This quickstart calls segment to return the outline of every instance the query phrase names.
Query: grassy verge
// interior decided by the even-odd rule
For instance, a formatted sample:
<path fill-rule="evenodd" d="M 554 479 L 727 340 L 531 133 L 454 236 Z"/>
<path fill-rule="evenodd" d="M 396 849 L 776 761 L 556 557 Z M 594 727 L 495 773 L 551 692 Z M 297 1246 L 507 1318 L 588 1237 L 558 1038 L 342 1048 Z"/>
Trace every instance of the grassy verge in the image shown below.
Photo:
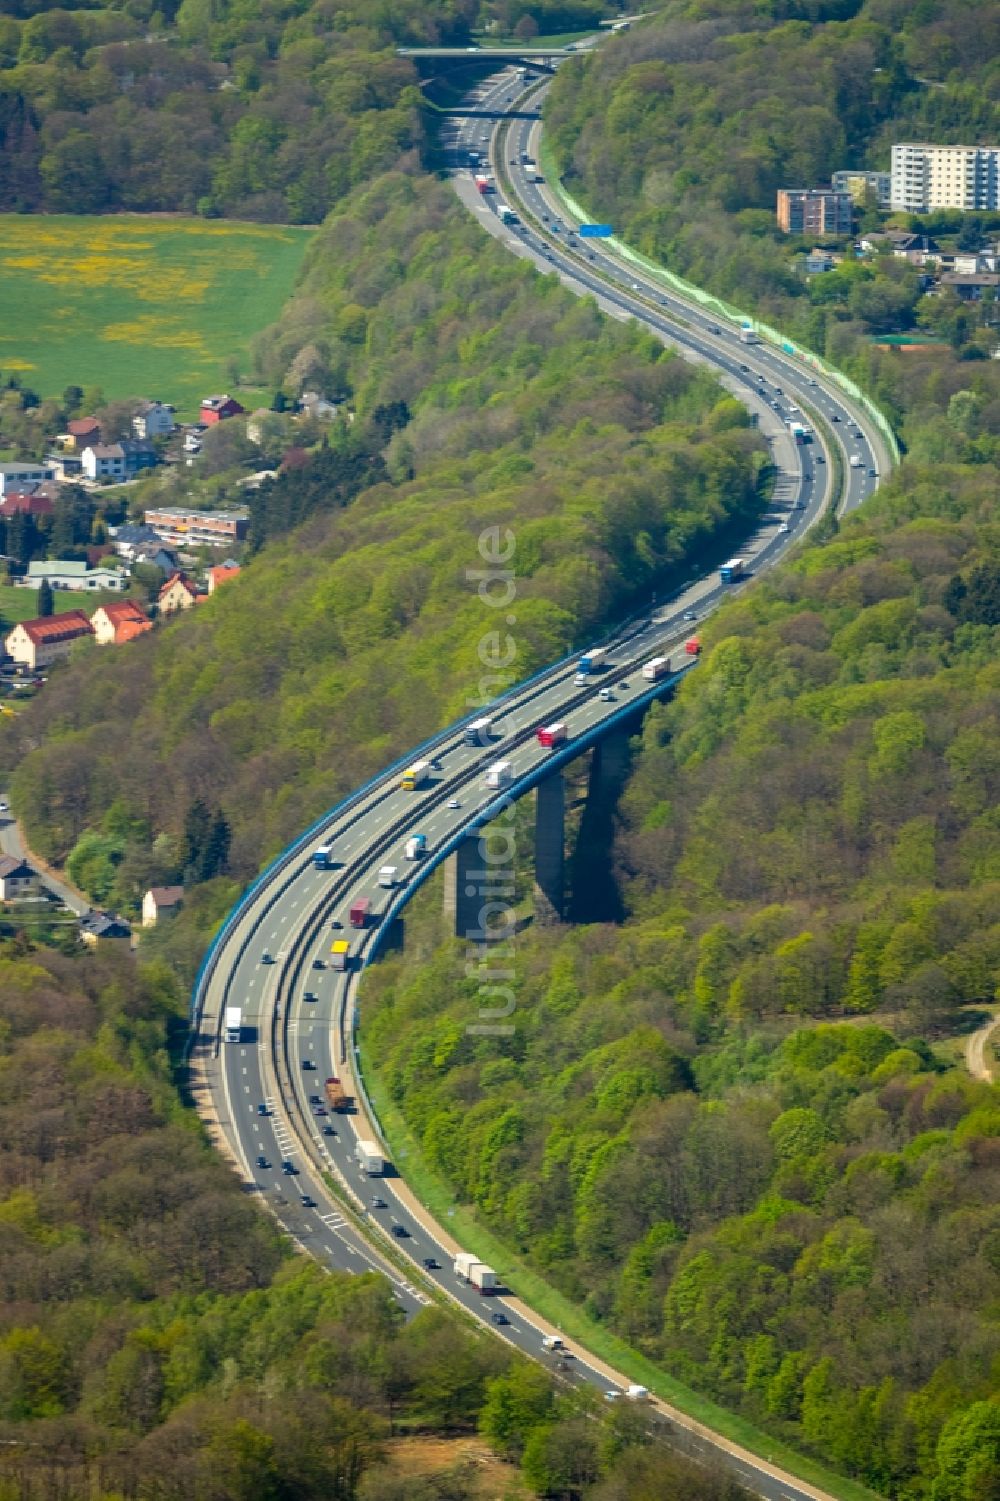
<path fill-rule="evenodd" d="M 226 361 L 244 362 L 250 335 L 279 317 L 313 232 L 304 228 L 168 217 L 0 215 L 0 275 L 5 291 L 5 315 L 0 332 L 0 372 L 17 374 L 43 397 L 58 396 L 70 384 L 100 389 L 107 399 L 146 396 L 174 403 L 183 417 L 195 416 L 200 396 L 224 387 Z"/>
<path fill-rule="evenodd" d="M 862 1484 L 836 1474 L 682 1384 L 586 1314 L 521 1261 L 502 1240 L 482 1224 L 470 1208 L 456 1203 L 448 1186 L 428 1166 L 400 1111 L 390 1100 L 361 1039 L 361 1060 L 365 1081 L 395 1163 L 420 1201 L 462 1243 L 496 1268 L 510 1288 L 540 1316 L 596 1355 L 706 1427 L 844 1501 L 879 1501 L 875 1494 Z"/>

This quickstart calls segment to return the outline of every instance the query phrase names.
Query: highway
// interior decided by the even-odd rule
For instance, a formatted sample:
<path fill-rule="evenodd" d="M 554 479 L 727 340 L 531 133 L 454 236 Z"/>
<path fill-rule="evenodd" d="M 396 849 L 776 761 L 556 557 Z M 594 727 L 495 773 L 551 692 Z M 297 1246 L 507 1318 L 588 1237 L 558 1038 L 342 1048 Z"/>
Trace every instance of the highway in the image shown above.
<path fill-rule="evenodd" d="M 493 718 L 489 740 L 469 745 L 461 726 L 450 726 L 349 798 L 274 863 L 230 916 L 207 959 L 194 994 L 193 1032 L 216 1124 L 249 1191 L 258 1195 L 298 1244 L 325 1265 L 384 1272 L 408 1316 L 428 1301 L 434 1286 L 520 1349 L 538 1359 L 545 1325 L 513 1295 L 483 1299 L 452 1274 L 455 1241 L 418 1205 L 401 1174 L 367 1179 L 356 1164 L 356 1142 L 380 1134 L 365 1109 L 354 1042 L 360 971 L 377 950 L 391 918 L 464 836 L 503 814 L 505 800 L 484 786 L 484 766 L 504 758 L 513 764 L 513 799 L 607 728 L 628 719 L 693 666 L 683 641 L 726 592 L 715 573 L 693 583 L 610 641 L 606 670 L 582 684 L 575 679 L 578 653 L 513 689 L 485 712 Z M 645 282 L 598 246 L 582 256 L 566 245 L 568 227 L 542 184 L 528 182 L 520 160 L 533 149 L 537 122 L 529 118 L 496 126 L 484 144 L 479 121 L 455 122 L 452 146 L 457 156 L 483 146 L 505 152 L 519 194 L 539 224 L 514 229 L 499 222 L 493 195 L 478 194 L 466 163 L 455 162 L 455 187 L 488 231 L 618 317 L 635 317 L 687 357 L 711 364 L 757 415 L 780 473 L 770 516 L 743 550 L 753 576 L 773 565 L 824 512 L 836 469 L 822 428 L 811 445 L 795 446 L 786 428 L 790 407 L 819 412 L 846 453 L 860 453 L 864 467 L 843 470 L 848 485 L 840 506 L 848 510 L 865 499 L 889 464 L 876 429 L 835 390 L 764 346 L 739 344 L 734 334 Z M 821 1501 L 827 1493 L 789 1476 L 657 1403 L 652 1409 L 685 1448 L 720 1459 L 751 1488 L 775 1501 Z M 574 1347 L 562 1375 L 605 1391 L 628 1381 Z M 510 69 L 469 96 L 470 108 L 498 112 L 517 100 L 521 86 Z M 355 1113 L 329 1116 L 321 1102 L 328 1075 L 338 1075 L 358 1102 Z M 569 724 L 571 744 L 554 752 L 538 745 L 535 729 L 558 719 Z M 400 769 L 420 756 L 433 764 L 427 783 L 413 792 L 400 788 Z M 640 668 L 655 655 L 670 655 L 672 674 L 660 684 L 645 681 Z M 224 1008 L 235 1005 L 243 1010 L 240 1041 L 221 1041 Z M 346 938 L 351 942 L 351 967 L 345 974 L 330 968 L 331 943 Z M 372 915 L 365 930 L 350 927 L 349 908 L 360 897 L 369 898 Z M 418 862 L 405 858 L 406 840 L 415 833 L 426 835 L 428 855 Z M 316 868 L 311 853 L 318 844 L 332 844 L 332 869 Z M 379 884 L 379 870 L 390 864 L 398 873 L 392 889 Z M 516 627 L 516 603 L 504 620 Z"/>

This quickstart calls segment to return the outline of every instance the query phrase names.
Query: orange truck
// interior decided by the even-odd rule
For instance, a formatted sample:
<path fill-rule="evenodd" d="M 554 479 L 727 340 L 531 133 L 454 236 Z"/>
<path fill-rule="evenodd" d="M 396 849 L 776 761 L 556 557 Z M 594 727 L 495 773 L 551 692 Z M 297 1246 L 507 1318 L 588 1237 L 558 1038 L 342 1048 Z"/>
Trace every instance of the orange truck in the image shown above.
<path fill-rule="evenodd" d="M 347 1094 L 342 1083 L 337 1077 L 331 1076 L 325 1082 L 325 1095 L 328 1106 L 333 1110 L 341 1113 L 347 1110 L 351 1099 Z"/>

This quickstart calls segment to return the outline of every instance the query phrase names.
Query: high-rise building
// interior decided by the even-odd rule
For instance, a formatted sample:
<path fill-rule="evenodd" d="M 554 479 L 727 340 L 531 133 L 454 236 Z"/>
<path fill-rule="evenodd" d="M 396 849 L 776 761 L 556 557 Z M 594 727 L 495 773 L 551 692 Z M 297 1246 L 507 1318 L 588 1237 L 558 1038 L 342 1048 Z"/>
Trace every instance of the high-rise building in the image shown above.
<path fill-rule="evenodd" d="M 995 211 L 1000 207 L 1000 147 L 955 146 L 924 143 L 898 143 L 891 148 L 891 209 L 919 213 L 951 208 L 969 212 L 980 210 Z"/>
<path fill-rule="evenodd" d="M 827 188 L 810 188 L 794 190 L 779 190 L 777 194 L 777 221 L 780 229 L 786 233 L 806 236 L 847 235 L 853 231 L 853 204 L 849 193 Z"/>
<path fill-rule="evenodd" d="M 887 172 L 860 170 L 841 170 L 833 173 L 831 181 L 834 190 L 848 193 L 856 205 L 863 205 L 871 201 L 876 208 L 885 209 L 889 208 L 891 197 L 891 174 Z"/>

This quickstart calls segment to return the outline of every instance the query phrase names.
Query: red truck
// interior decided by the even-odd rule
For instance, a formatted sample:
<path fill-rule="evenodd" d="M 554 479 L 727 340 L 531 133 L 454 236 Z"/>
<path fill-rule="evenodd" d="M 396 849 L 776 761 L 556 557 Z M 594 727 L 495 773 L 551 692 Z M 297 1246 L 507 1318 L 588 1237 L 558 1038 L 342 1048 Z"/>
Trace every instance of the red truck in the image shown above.
<path fill-rule="evenodd" d="M 493 190 L 493 186 L 489 177 L 485 174 L 478 172 L 475 176 L 475 184 L 479 193 L 485 194 Z"/>
<path fill-rule="evenodd" d="M 701 650 L 701 644 L 699 636 L 695 635 L 688 639 L 685 643 L 685 652 L 689 655 L 695 656 L 699 654 Z"/>
<path fill-rule="evenodd" d="M 563 721 L 549 726 L 541 728 L 537 731 L 537 738 L 539 745 L 548 748 L 553 748 L 565 742 L 567 738 L 567 726 Z"/>
<path fill-rule="evenodd" d="M 349 919 L 351 927 L 357 929 L 363 929 L 367 926 L 370 904 L 369 899 L 363 898 L 355 901 L 350 908 Z"/>

